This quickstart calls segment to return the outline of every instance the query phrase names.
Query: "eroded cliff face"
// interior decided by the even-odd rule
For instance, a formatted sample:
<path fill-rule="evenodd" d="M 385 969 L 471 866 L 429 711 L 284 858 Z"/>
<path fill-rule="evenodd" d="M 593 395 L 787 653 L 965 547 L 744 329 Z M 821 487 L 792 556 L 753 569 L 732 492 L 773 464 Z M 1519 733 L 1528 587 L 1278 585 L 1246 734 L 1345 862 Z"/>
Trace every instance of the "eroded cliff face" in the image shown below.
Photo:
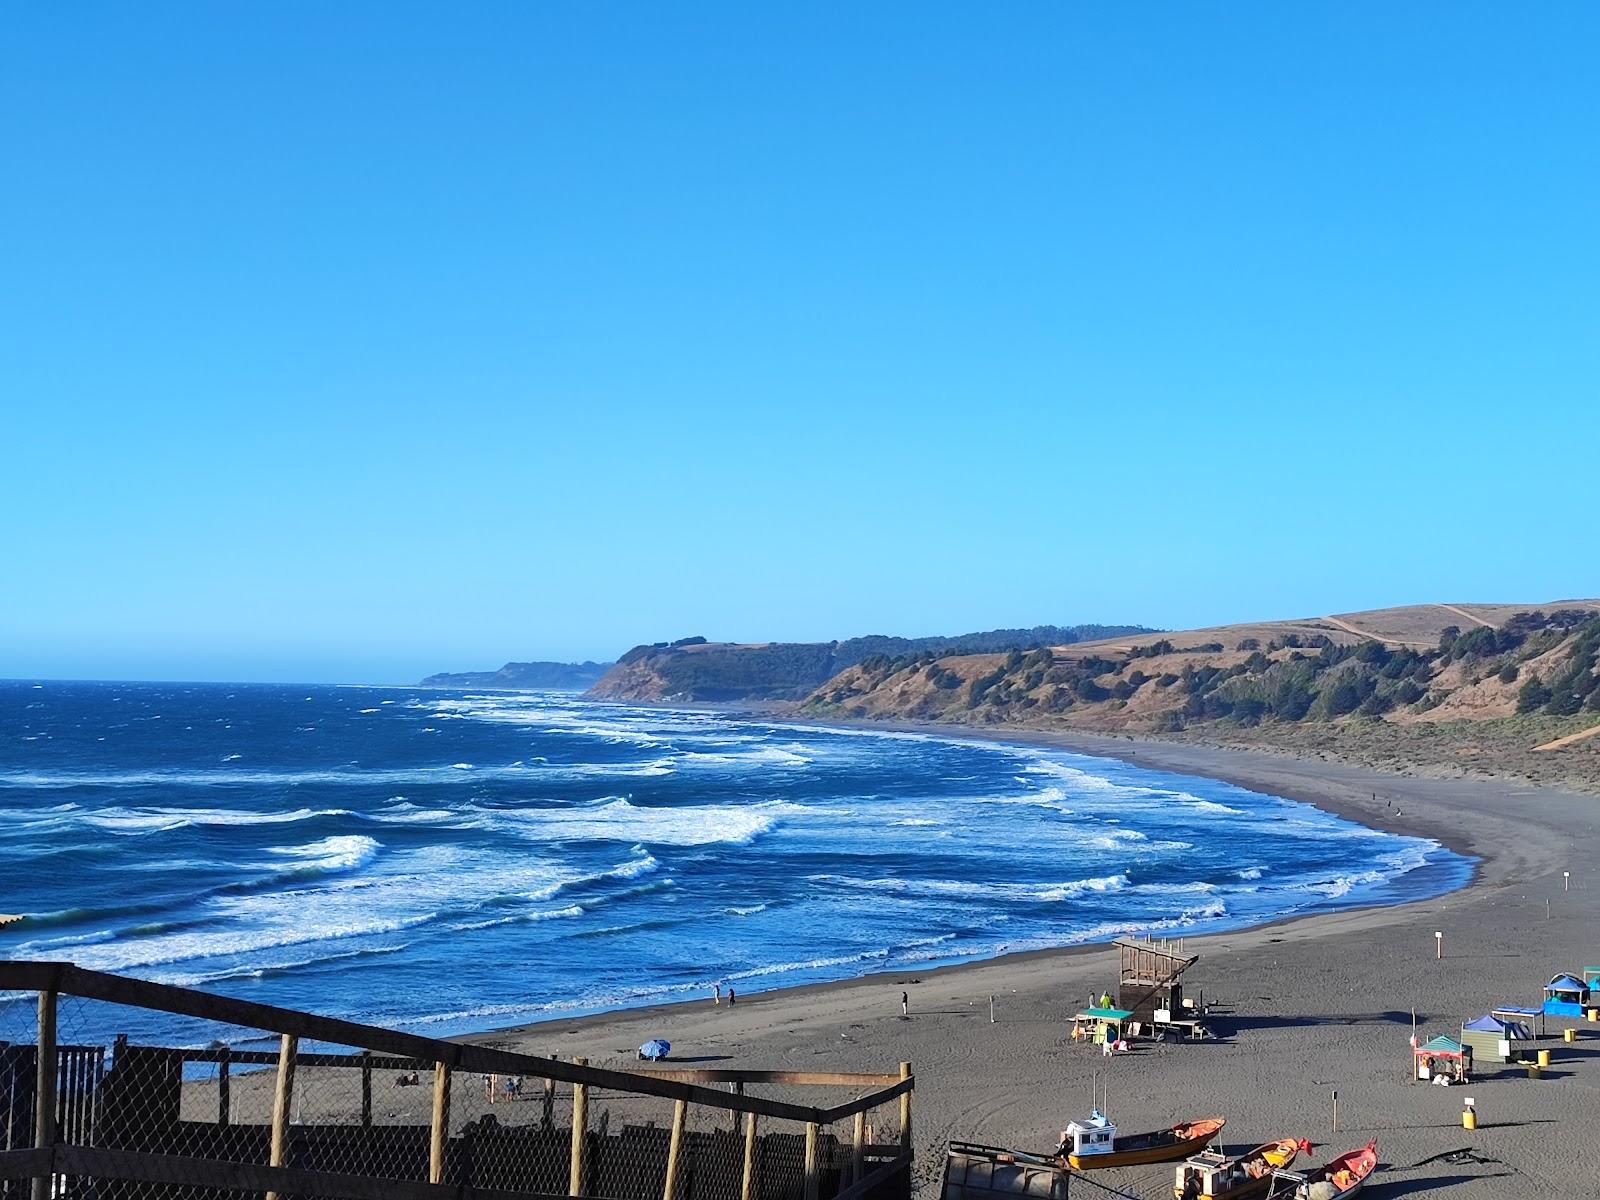
<path fill-rule="evenodd" d="M 679 701 L 800 700 L 829 678 L 841 666 L 836 657 L 836 643 L 786 643 L 740 644 L 695 641 L 668 645 L 641 646 L 627 652 L 587 693 L 593 698 L 642 702 Z"/>

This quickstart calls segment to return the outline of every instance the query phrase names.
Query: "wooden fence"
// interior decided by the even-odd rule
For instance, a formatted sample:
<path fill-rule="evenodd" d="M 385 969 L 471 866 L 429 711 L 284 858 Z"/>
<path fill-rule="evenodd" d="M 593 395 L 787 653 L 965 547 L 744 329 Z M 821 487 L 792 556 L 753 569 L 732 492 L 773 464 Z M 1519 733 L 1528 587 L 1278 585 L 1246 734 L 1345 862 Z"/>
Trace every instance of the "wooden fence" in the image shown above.
<path fill-rule="evenodd" d="M 907 1200 L 910 1193 L 912 1078 L 909 1063 L 888 1074 L 680 1069 L 626 1071 L 432 1038 L 53 963 L 0 961 L 0 992 L 37 992 L 37 1042 L 0 1048 L 0 1200 L 51 1200 L 488 1200 L 597 1197 L 603 1200 Z M 119 1038 L 113 1047 L 57 1045 L 61 999 L 72 997 L 244 1027 L 277 1036 L 273 1051 L 138 1046 Z M 462 1074 L 543 1081 L 527 1124 L 506 1124 L 490 1114 L 464 1123 L 453 1093 Z M 296 1078 L 315 1071 L 359 1079 L 359 1119 L 295 1121 Z M 373 1121 L 373 1076 L 378 1071 L 412 1073 L 428 1087 L 428 1124 L 384 1124 Z M 591 1116 L 591 1101 L 600 1094 L 636 1105 L 670 1103 L 671 1121 L 611 1128 Z M 849 1088 L 853 1097 L 826 1107 L 753 1094 L 759 1086 Z M 239 1120 L 237 1088 L 246 1081 L 262 1099 L 270 1077 L 270 1120 Z M 184 1074 L 197 1064 L 208 1073 L 202 1113 Z M 570 1121 L 560 1128 L 555 1117 L 557 1084 L 568 1088 Z M 301 1051 L 301 1040 L 364 1049 L 360 1054 Z"/>

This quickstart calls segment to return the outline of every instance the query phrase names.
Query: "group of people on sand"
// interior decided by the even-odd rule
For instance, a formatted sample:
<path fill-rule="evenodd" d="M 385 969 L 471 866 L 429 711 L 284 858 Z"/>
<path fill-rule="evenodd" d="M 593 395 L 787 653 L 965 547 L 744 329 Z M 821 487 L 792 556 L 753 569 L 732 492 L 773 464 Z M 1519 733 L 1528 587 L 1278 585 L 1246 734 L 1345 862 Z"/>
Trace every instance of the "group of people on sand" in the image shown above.
<path fill-rule="evenodd" d="M 723 1001 L 724 991 L 724 985 L 719 981 L 713 985 L 713 1004 L 719 1007 Z M 730 985 L 726 987 L 726 1002 L 730 1008 L 736 1003 L 735 989 Z"/>

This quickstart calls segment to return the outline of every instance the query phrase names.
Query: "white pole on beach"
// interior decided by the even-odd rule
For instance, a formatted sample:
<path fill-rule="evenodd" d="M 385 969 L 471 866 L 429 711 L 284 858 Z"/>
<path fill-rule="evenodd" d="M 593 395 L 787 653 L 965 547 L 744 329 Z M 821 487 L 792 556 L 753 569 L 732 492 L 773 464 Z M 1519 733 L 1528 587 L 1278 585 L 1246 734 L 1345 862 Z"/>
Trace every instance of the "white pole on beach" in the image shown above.
<path fill-rule="evenodd" d="M 995 1024 L 995 998 L 993 994 L 989 998 L 989 1015 L 991 1024 Z"/>
<path fill-rule="evenodd" d="M 1570 872 L 1563 870 L 1563 891 L 1566 892 L 1569 890 L 1570 878 Z"/>
<path fill-rule="evenodd" d="M 1435 931 L 1434 935 L 1436 939 L 1436 959 L 1442 960 L 1442 931 Z"/>

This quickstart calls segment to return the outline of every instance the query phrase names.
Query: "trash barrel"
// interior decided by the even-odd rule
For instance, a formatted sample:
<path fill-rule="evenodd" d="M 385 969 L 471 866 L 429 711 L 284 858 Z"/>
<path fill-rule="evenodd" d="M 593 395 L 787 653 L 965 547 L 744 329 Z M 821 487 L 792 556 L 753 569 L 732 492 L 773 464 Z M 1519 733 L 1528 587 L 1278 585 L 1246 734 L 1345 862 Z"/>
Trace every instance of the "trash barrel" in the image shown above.
<path fill-rule="evenodd" d="M 1573 1028 L 1565 1028 L 1563 1032 L 1564 1041 L 1568 1043 L 1576 1042 L 1577 1030 Z"/>
<path fill-rule="evenodd" d="M 1547 1049 L 1541 1049 L 1537 1051 L 1537 1066 L 1541 1068 L 1550 1066 L 1551 1058 L 1551 1051 Z"/>
<path fill-rule="evenodd" d="M 1588 1021 L 1593 1022 L 1600 1022 L 1600 1009 L 1591 1008 L 1586 1010 L 1586 1016 Z"/>
<path fill-rule="evenodd" d="M 1540 1078 L 1542 1074 L 1542 1068 L 1536 1063 L 1527 1063 L 1525 1064 L 1529 1080 L 1536 1080 Z"/>
<path fill-rule="evenodd" d="M 1462 1114 L 1462 1128 L 1469 1130 L 1475 1130 L 1477 1127 L 1477 1115 L 1475 1111 L 1471 1109 L 1465 1109 Z"/>

